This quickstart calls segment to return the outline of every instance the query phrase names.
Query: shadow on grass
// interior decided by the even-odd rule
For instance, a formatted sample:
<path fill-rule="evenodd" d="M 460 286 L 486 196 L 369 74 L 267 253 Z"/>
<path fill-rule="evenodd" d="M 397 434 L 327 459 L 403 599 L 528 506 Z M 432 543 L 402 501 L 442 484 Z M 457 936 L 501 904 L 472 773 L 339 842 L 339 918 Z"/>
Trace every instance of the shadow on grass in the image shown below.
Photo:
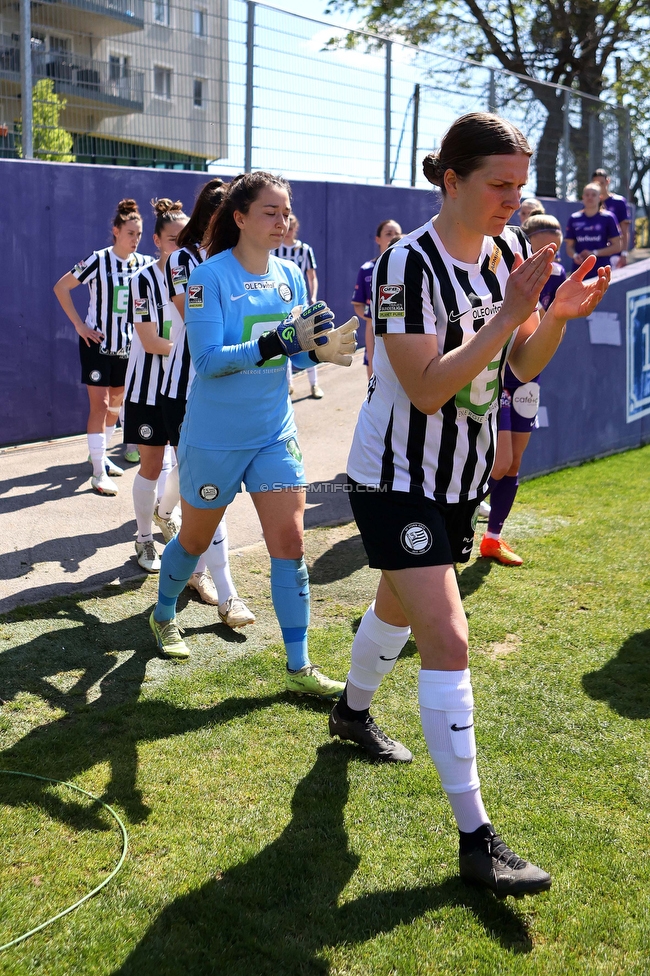
<path fill-rule="evenodd" d="M 169 738 L 209 726 L 218 725 L 287 700 L 284 692 L 262 697 L 228 698 L 210 708 L 182 708 L 164 701 L 131 701 L 102 712 L 91 708 L 34 730 L 12 747 L 0 753 L 0 767 L 45 775 L 67 782 L 100 763 L 109 763 L 112 778 L 100 799 L 110 804 L 117 803 L 124 809 L 131 823 L 143 822 L 151 811 L 143 802 L 137 781 L 139 743 Z M 75 828 L 106 830 L 106 824 L 96 811 L 76 802 L 62 802 L 50 792 L 48 784 L 43 784 L 38 794 L 32 794 L 32 802 L 37 803 L 51 816 Z M 20 794 L 14 790 L 4 802 L 18 805 L 21 801 Z"/>
<path fill-rule="evenodd" d="M 316 559 L 310 569 L 310 582 L 319 585 L 326 585 L 348 577 L 368 564 L 368 559 L 359 534 L 350 538 L 339 541 Z"/>
<path fill-rule="evenodd" d="M 616 655 L 599 670 L 585 674 L 582 680 L 583 688 L 591 698 L 607 702 L 611 708 L 623 717 L 634 719 L 646 719 L 650 717 L 650 629 L 631 635 L 624 643 Z"/>
<path fill-rule="evenodd" d="M 485 582 L 487 577 L 491 571 L 494 563 L 492 559 L 487 559 L 479 558 L 474 562 L 467 566 L 463 571 L 458 574 L 458 582 L 461 598 L 464 599 L 478 590 Z"/>
<path fill-rule="evenodd" d="M 76 599 L 63 599 L 15 613 L 22 619 L 66 621 L 73 625 L 56 628 L 0 655 L 0 698 L 9 708 L 20 693 L 32 695 L 63 716 L 38 727 L 0 755 L 0 768 L 11 768 L 68 781 L 100 762 L 108 762 L 112 774 L 102 800 L 121 805 L 132 823 L 143 822 L 150 813 L 137 786 L 138 758 L 137 746 L 140 741 L 162 738 L 230 719 L 284 699 L 282 695 L 263 699 L 232 699 L 210 709 L 183 709 L 161 701 L 138 702 L 147 666 L 156 653 L 146 616 L 140 613 L 122 620 L 104 621 L 83 606 L 86 596 Z M 51 816 L 78 828 L 79 818 L 94 829 L 103 829 L 103 823 L 94 812 L 73 802 L 61 803 L 43 783 L 39 802 Z M 246 638 L 224 626 L 189 628 L 193 634 L 209 630 L 226 641 L 243 642 Z M 110 602 L 111 594 L 97 593 L 96 597 Z M 23 702 L 23 709 L 44 707 Z M 109 605 L 102 615 L 111 617 Z"/>
<path fill-rule="evenodd" d="M 527 953 L 533 948 L 525 922 L 506 904 L 464 887 L 458 879 L 446 879 L 442 883 L 377 892 L 340 904 L 341 896 L 361 860 L 350 848 L 343 818 L 349 790 L 347 768 L 356 754 L 333 743 L 319 747 L 315 765 L 299 784 L 292 799 L 292 821 L 275 841 L 248 861 L 220 873 L 201 888 L 179 898 L 166 908 L 114 976 L 203 976 L 210 973 L 237 976 L 324 976 L 331 971 L 323 952 L 331 947 L 361 943 L 448 905 L 470 909 L 489 936 L 512 953 Z"/>

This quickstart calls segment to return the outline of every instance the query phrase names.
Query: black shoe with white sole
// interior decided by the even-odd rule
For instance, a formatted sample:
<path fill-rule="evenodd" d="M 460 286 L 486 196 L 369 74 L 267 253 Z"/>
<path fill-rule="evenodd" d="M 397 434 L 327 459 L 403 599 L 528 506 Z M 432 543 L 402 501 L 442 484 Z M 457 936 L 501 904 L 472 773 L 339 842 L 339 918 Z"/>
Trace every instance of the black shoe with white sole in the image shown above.
<path fill-rule="evenodd" d="M 535 865 L 521 858 L 506 845 L 490 824 L 485 824 L 472 833 L 461 833 L 459 858 L 460 878 L 467 883 L 481 885 L 488 888 L 499 898 L 504 898 L 510 895 L 519 898 L 525 895 L 533 895 L 548 890 L 551 886 L 551 876 Z"/>
<path fill-rule="evenodd" d="M 351 719 L 344 718 L 340 713 L 339 702 L 331 711 L 329 719 L 329 730 L 330 736 L 352 741 L 360 745 L 373 759 L 388 762 L 395 762 L 408 763 L 412 761 L 412 753 L 401 743 L 388 737 L 377 725 L 370 714 L 365 714 L 363 718 Z"/>

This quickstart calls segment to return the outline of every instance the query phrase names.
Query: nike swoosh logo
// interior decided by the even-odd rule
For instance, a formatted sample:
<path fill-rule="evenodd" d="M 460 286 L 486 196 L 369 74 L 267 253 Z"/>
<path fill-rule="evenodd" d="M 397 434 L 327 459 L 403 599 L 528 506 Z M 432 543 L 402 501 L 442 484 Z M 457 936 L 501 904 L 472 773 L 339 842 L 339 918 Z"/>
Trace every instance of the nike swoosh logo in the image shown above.
<path fill-rule="evenodd" d="M 472 722 L 470 725 L 466 726 L 458 727 L 455 723 L 451 725 L 451 730 L 455 731 L 459 731 L 466 730 L 474 726 Z"/>
<path fill-rule="evenodd" d="M 454 323 L 460 320 L 463 314 L 465 314 L 464 312 L 462 313 L 457 313 L 453 312 L 448 315 L 448 320 L 450 323 Z"/>
<path fill-rule="evenodd" d="M 236 296 L 231 293 L 230 297 L 231 301 L 236 301 L 246 296 L 247 293 L 243 293 L 239 295 Z"/>
<path fill-rule="evenodd" d="M 384 661 L 389 661 L 396 660 L 399 656 L 399 654 L 393 657 L 388 657 L 381 655 L 380 654 L 380 659 Z"/>
<path fill-rule="evenodd" d="M 299 595 L 301 597 L 305 597 L 309 595 L 309 591 L 304 591 L 306 592 L 300 592 Z"/>
<path fill-rule="evenodd" d="M 464 554 L 468 554 L 472 552 L 472 550 L 473 546 L 470 546 L 461 550 L 461 553 Z"/>

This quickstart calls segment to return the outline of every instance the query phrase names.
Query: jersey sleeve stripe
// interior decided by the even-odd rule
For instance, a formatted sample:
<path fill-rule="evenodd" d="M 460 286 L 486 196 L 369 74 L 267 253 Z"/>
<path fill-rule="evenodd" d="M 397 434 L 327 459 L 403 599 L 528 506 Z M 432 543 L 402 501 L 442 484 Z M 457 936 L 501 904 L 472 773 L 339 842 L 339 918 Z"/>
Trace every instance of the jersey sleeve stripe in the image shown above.
<path fill-rule="evenodd" d="M 93 254 L 91 259 L 88 260 L 88 262 L 84 262 L 86 266 L 79 273 L 72 272 L 75 278 L 81 283 L 86 283 L 93 279 L 98 274 L 99 266 L 99 255 Z"/>
<path fill-rule="evenodd" d="M 388 272 L 389 252 L 385 252 L 377 261 L 373 272 L 372 289 L 372 316 L 374 327 L 375 335 L 384 335 L 387 331 L 387 321 L 377 319 L 377 298 L 380 286 L 389 283 L 387 275 Z"/>

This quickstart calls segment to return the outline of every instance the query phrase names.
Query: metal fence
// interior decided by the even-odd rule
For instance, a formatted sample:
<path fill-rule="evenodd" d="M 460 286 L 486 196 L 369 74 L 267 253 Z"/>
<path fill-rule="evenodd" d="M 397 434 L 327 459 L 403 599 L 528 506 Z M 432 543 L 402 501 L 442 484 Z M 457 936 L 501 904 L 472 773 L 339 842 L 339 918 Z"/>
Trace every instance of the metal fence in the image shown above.
<path fill-rule="evenodd" d="M 67 100 L 60 124 L 74 134 L 74 151 L 79 160 L 206 168 L 224 174 L 262 167 L 294 178 L 428 186 L 421 173 L 421 156 L 436 147 L 452 119 L 467 111 L 493 109 L 517 124 L 538 149 L 533 164 L 529 191 L 545 188 L 547 195 L 576 196 L 595 168 L 605 166 L 622 192 L 627 192 L 630 166 L 629 119 L 623 107 L 544 83 L 532 83 L 499 69 L 452 58 L 446 54 L 335 27 L 329 22 L 302 17 L 253 0 L 52 0 L 33 6 L 32 61 L 34 76 L 50 77 L 59 96 Z M 21 150 L 18 36 L 0 12 L 0 54 L 0 123 L 5 112 L 5 155 Z M 99 43 L 89 50 L 87 30 L 91 16 L 104 32 Z M 36 117 L 33 136 L 37 145 L 39 122 Z"/>

